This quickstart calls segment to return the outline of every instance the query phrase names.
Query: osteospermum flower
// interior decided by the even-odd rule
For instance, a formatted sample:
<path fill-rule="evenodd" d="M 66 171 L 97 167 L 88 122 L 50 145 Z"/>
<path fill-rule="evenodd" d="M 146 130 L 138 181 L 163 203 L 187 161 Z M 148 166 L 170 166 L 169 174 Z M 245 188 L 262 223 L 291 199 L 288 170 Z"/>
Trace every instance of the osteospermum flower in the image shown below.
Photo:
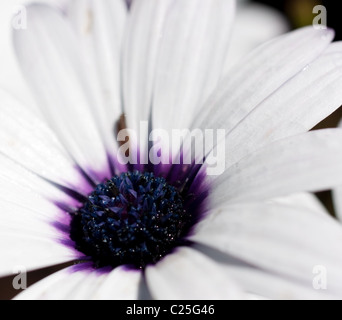
<path fill-rule="evenodd" d="M 340 43 L 331 44 L 333 31 L 308 28 L 291 33 L 267 43 L 247 56 L 225 77 L 221 71 L 227 55 L 233 21 L 234 1 L 228 0 L 144 0 L 134 1 L 129 14 L 123 1 L 71 1 L 62 11 L 43 5 L 28 6 L 28 30 L 15 32 L 14 41 L 22 69 L 48 124 L 6 93 L 1 92 L 0 165 L 1 193 L 0 276 L 10 275 L 16 265 L 32 270 L 65 262 L 79 262 L 47 278 L 23 293 L 19 298 L 107 299 L 166 298 L 246 298 L 250 293 L 269 298 L 341 298 L 342 230 L 306 193 L 289 198 L 279 198 L 293 193 L 326 189 L 342 183 L 342 154 L 338 148 L 342 135 L 340 130 L 305 133 L 341 105 L 341 69 L 342 47 Z M 221 139 L 205 140 L 205 156 L 195 148 L 169 151 L 164 135 L 157 143 L 162 148 L 145 161 L 149 152 L 148 133 L 153 129 L 163 129 L 167 134 L 182 128 L 196 129 L 194 138 L 207 129 L 226 131 Z M 138 131 L 136 141 L 116 141 L 116 131 L 128 127 L 131 135 Z M 325 268 L 329 276 L 328 287 L 316 280 L 318 266 Z M 173 164 L 153 162 L 158 158 L 175 160 L 179 156 L 181 162 Z M 184 159 L 190 154 L 197 161 L 187 165 Z M 147 130 L 139 131 L 142 121 L 147 121 Z M 217 163 L 225 164 L 223 170 L 214 170 Z M 126 156 L 131 161 L 125 165 L 121 163 Z"/>

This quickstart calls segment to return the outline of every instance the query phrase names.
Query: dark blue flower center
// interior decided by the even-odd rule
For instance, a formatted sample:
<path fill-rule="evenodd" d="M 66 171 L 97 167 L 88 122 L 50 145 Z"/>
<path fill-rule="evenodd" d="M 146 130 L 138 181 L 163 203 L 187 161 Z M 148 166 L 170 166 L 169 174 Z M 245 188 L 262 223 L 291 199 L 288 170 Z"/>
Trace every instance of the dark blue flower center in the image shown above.
<path fill-rule="evenodd" d="M 185 200 L 181 190 L 171 185 L 163 178 L 157 177 L 152 173 L 143 173 L 135 171 L 121 174 L 112 178 L 105 183 L 98 185 L 80 209 L 72 214 L 71 231 L 71 238 L 75 243 L 78 250 L 91 257 L 95 263 L 96 267 L 128 265 L 138 268 L 144 268 L 148 265 L 156 263 L 162 258 L 171 252 L 175 247 L 187 244 L 186 237 L 195 223 L 194 211 L 184 204 L 189 201 L 189 194 Z"/>

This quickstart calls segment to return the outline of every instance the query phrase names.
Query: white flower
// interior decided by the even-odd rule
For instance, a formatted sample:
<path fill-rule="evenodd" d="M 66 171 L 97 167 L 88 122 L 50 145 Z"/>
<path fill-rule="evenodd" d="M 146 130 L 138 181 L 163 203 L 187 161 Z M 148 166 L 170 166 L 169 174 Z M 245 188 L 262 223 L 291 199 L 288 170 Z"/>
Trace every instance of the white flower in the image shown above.
<path fill-rule="evenodd" d="M 91 251 L 90 262 L 68 268 L 51 276 L 24 292 L 19 298 L 96 299 L 141 299 L 144 286 L 155 299 L 184 298 L 212 299 L 247 298 L 249 293 L 269 298 L 342 298 L 342 228 L 314 203 L 310 195 L 300 194 L 294 199 L 274 199 L 299 192 L 323 190 L 342 184 L 342 153 L 339 148 L 342 131 L 306 132 L 338 108 L 342 100 L 341 43 L 330 44 L 334 32 L 305 28 L 267 43 L 242 60 L 227 76 L 221 77 L 233 23 L 234 2 L 229 0 L 193 0 L 135 1 L 128 15 L 123 1 L 73 1 L 61 12 L 44 5 L 33 5 L 28 8 L 28 30 L 15 31 L 14 42 L 21 66 L 49 126 L 9 95 L 1 91 L 0 166 L 1 218 L 0 231 L 0 276 L 10 275 L 15 266 L 24 266 L 29 270 L 82 259 Z M 124 109 L 127 125 L 136 130 L 141 120 L 151 120 L 152 128 L 226 129 L 226 139 L 207 145 L 214 154 L 226 147 L 225 172 L 219 176 L 206 176 L 206 166 L 198 167 L 173 166 L 170 174 L 162 166 L 143 168 L 154 172 L 154 176 L 119 166 L 115 160 L 118 148 L 114 136 L 114 127 Z M 317 266 L 323 266 L 328 273 L 328 290 L 317 287 Z M 101 185 L 86 199 L 96 184 L 113 177 L 111 184 Z M 158 171 L 167 179 L 158 178 Z M 94 263 L 103 268 L 96 271 Z M 140 144 L 140 153 L 146 152 Z M 197 217 L 201 221 L 193 226 Z M 123 169 L 132 171 L 120 174 Z"/>

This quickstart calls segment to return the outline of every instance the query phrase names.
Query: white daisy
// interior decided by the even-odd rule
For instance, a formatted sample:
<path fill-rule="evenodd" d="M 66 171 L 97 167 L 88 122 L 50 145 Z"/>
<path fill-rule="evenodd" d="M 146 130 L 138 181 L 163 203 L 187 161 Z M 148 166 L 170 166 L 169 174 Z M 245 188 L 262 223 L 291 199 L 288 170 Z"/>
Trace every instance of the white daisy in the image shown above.
<path fill-rule="evenodd" d="M 222 299 L 247 298 L 247 292 L 269 298 L 341 298 L 342 228 L 313 203 L 310 195 L 300 193 L 296 199 L 273 199 L 298 192 L 322 190 L 342 184 L 342 153 L 339 147 L 342 131 L 306 132 L 339 107 L 342 101 L 341 43 L 331 44 L 333 32 L 308 28 L 291 33 L 263 45 L 241 61 L 226 77 L 221 76 L 233 24 L 234 0 L 180 0 L 144 0 L 134 2 L 128 14 L 124 1 L 72 1 L 61 11 L 45 5 L 33 5 L 28 8 L 28 29 L 14 33 L 15 46 L 23 72 L 47 121 L 48 126 L 12 97 L 1 90 L 0 166 L 1 210 L 0 238 L 0 276 L 9 275 L 17 264 L 32 270 L 69 261 L 84 261 L 49 277 L 18 296 L 24 299 L 136 299 L 148 296 L 157 299 Z M 226 129 L 226 139 L 205 145 L 215 154 L 226 149 L 224 174 L 217 176 L 206 175 L 209 166 L 118 165 L 114 128 L 124 109 L 128 128 L 138 129 L 141 120 L 150 120 L 150 128 Z M 324 266 L 329 274 L 329 290 L 319 291 L 313 284 L 316 266 Z M 145 154 L 144 144 L 139 144 L 140 154 Z"/>

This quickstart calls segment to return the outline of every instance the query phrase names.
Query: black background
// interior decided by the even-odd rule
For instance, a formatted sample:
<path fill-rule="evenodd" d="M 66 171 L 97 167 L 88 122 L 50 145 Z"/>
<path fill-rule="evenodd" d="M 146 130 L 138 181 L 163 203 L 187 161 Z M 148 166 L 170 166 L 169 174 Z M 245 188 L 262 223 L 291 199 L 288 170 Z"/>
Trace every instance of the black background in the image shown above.
<path fill-rule="evenodd" d="M 303 8 L 303 12 L 307 15 L 307 19 L 312 19 L 309 17 L 315 17 L 312 13 L 312 8 L 316 5 L 323 5 L 327 8 L 328 18 L 328 26 L 336 30 L 336 40 L 342 40 L 342 12 L 341 5 L 340 1 L 336 0 L 297 0 L 258 0 L 253 1 L 266 4 L 277 9 L 285 14 L 291 22 L 293 27 L 297 27 L 304 26 L 297 22 L 296 16 L 300 13 L 296 9 L 301 6 Z"/>

